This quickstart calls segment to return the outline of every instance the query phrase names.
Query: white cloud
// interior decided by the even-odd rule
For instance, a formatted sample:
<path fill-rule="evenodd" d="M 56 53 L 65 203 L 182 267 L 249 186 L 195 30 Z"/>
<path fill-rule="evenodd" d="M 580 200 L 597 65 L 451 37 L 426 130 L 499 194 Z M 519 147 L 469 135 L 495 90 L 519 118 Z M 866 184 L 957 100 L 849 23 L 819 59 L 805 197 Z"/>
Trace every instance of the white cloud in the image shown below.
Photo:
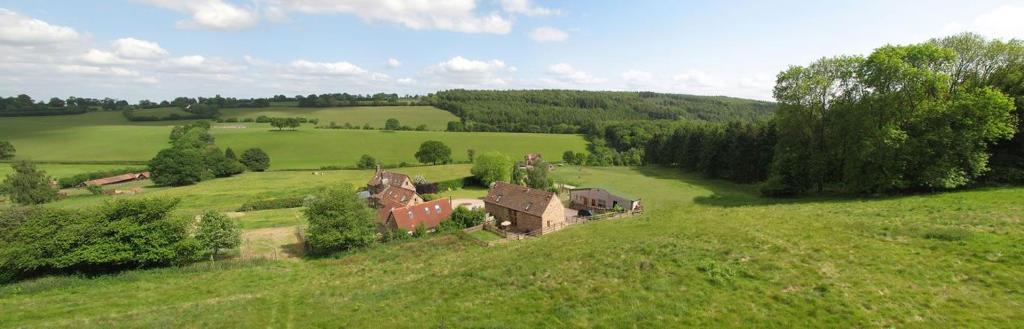
<path fill-rule="evenodd" d="M 520 14 L 528 16 L 545 16 L 559 14 L 558 10 L 551 9 L 538 6 L 533 6 L 530 4 L 530 0 L 502 0 L 501 5 L 503 10 L 510 13 Z"/>
<path fill-rule="evenodd" d="M 653 82 L 654 78 L 653 74 L 649 72 L 636 70 L 631 70 L 624 72 L 621 76 L 622 80 L 628 85 L 635 86 L 642 86 L 647 85 Z"/>
<path fill-rule="evenodd" d="M 237 30 L 255 25 L 259 19 L 258 15 L 252 8 L 243 8 L 236 5 L 219 0 L 145 0 L 146 2 L 169 9 L 186 13 L 192 17 L 188 20 L 178 22 L 178 26 L 185 28 L 198 28 L 218 30 Z"/>
<path fill-rule="evenodd" d="M 390 68 L 397 68 L 401 66 L 402 64 L 400 61 L 394 58 L 389 58 L 388 60 L 387 58 L 386 65 Z"/>
<path fill-rule="evenodd" d="M 352 14 L 370 22 L 385 22 L 396 23 L 415 30 L 442 30 L 471 33 L 488 33 L 505 34 L 511 30 L 512 22 L 507 18 L 495 13 L 481 15 L 476 13 L 476 0 L 427 1 L 421 0 L 391 0 L 387 1 L 365 0 L 334 1 L 330 0 L 266 0 L 268 6 L 277 10 L 297 11 L 309 14 L 326 14 L 337 13 Z"/>
<path fill-rule="evenodd" d="M 947 26 L 943 30 L 948 33 L 956 33 L 967 31 L 979 33 L 988 37 L 1009 39 L 1016 38 L 1024 38 L 1024 6 L 1010 5 L 1004 5 L 992 11 L 979 15 L 969 24 L 953 23 Z"/>
<path fill-rule="evenodd" d="M 495 59 L 487 61 L 467 59 L 461 56 L 457 56 L 450 59 L 427 68 L 425 72 L 436 84 L 448 86 L 471 87 L 485 85 L 507 85 L 509 77 L 516 71 L 513 67 L 508 67 L 503 61 Z"/>
<path fill-rule="evenodd" d="M 554 77 L 558 81 L 573 84 L 590 84 L 603 83 L 607 79 L 597 78 L 586 72 L 580 71 L 568 64 L 564 63 L 557 63 L 559 64 L 550 65 L 547 69 L 546 73 Z"/>
<path fill-rule="evenodd" d="M 122 64 L 126 62 L 124 60 L 113 53 L 96 49 L 91 49 L 84 54 L 79 57 L 83 62 L 96 65 L 109 65 Z"/>
<path fill-rule="evenodd" d="M 8 43 L 20 45 L 47 44 L 66 42 L 75 40 L 79 38 L 79 33 L 72 28 L 63 26 L 53 25 L 41 20 L 25 16 L 7 9 L 0 8 L 0 43 Z"/>
<path fill-rule="evenodd" d="M 533 40 L 539 42 L 561 42 L 567 40 L 569 36 L 567 32 L 556 28 L 550 27 L 540 27 L 533 30 L 529 33 L 529 37 Z"/>
<path fill-rule="evenodd" d="M 321 75 L 361 76 L 365 75 L 369 72 L 349 62 L 313 62 L 305 60 L 297 60 L 289 63 L 289 68 L 297 72 L 301 73 Z"/>
<path fill-rule="evenodd" d="M 725 81 L 717 77 L 699 70 L 690 70 L 672 77 L 673 86 L 683 91 L 693 92 L 705 94 L 709 92 L 714 93 L 721 93 L 723 88 L 728 85 Z"/>
<path fill-rule="evenodd" d="M 163 57 L 168 55 L 168 52 L 157 43 L 133 38 L 122 38 L 114 41 L 113 44 L 114 52 L 121 57 L 132 59 L 154 59 Z"/>

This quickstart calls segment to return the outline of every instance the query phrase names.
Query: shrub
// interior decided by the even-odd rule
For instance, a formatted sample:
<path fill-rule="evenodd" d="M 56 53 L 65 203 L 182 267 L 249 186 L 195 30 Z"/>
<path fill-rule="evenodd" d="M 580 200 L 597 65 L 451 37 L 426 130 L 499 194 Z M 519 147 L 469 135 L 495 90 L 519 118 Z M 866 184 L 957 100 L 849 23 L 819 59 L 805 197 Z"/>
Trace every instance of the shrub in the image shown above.
<path fill-rule="evenodd" d="M 712 259 L 703 259 L 698 266 L 698 270 L 706 274 L 710 283 L 717 284 L 722 284 L 731 283 L 734 279 L 736 272 L 733 268 L 727 265 L 720 264 Z"/>
<path fill-rule="evenodd" d="M 250 148 L 243 152 L 240 160 L 250 171 L 262 172 L 269 168 L 270 164 L 270 158 L 261 148 Z"/>
<path fill-rule="evenodd" d="M 248 201 L 241 206 L 237 211 L 252 211 L 272 209 L 294 208 L 303 206 L 305 201 L 305 197 L 289 197 L 285 198 L 280 198 L 257 200 Z"/>
<path fill-rule="evenodd" d="M 197 253 L 195 240 L 189 237 L 188 230 L 190 223 L 187 219 L 174 218 L 170 215 L 179 200 L 143 199 L 121 199 L 93 209 L 72 210 L 38 207 L 11 209 L 0 212 L 0 255 L 0 277 L 15 278 L 47 273 L 64 273 L 76 271 L 91 272 L 103 272 L 141 267 L 162 266 L 195 260 Z"/>
<path fill-rule="evenodd" d="M 476 226 L 482 224 L 486 218 L 486 211 L 481 208 L 471 210 L 462 206 L 455 208 L 448 220 L 456 224 L 461 228 L 466 228 Z"/>
<path fill-rule="evenodd" d="M 0 141 L 0 159 L 9 159 L 14 157 L 16 150 L 14 146 L 8 141 Z"/>
<path fill-rule="evenodd" d="M 376 231 L 374 227 L 374 213 L 367 205 L 365 201 L 359 199 L 351 185 L 340 187 L 327 189 L 317 194 L 304 211 L 309 225 L 307 232 L 307 240 L 314 254 L 328 254 L 332 252 L 349 250 L 369 246 L 376 238 Z"/>
<path fill-rule="evenodd" d="M 370 169 L 374 168 L 378 165 L 378 161 L 374 158 L 367 154 L 361 156 L 356 165 L 357 168 L 362 169 Z"/>

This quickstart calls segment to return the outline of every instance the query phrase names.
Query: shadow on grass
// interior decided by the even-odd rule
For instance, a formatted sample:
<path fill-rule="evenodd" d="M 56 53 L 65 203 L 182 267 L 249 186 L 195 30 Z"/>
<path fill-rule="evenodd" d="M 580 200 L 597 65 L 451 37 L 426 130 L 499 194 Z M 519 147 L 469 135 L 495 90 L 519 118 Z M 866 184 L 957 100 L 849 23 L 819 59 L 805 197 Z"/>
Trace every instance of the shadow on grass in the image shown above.
<path fill-rule="evenodd" d="M 721 207 L 763 206 L 767 205 L 825 203 L 836 203 L 889 200 L 918 195 L 923 195 L 931 193 L 900 194 L 871 196 L 844 194 L 830 192 L 791 198 L 771 198 L 762 196 L 759 190 L 760 184 L 740 184 L 718 179 L 711 179 L 702 177 L 698 174 L 685 172 L 676 168 L 652 167 L 637 167 L 635 171 L 647 177 L 682 181 L 711 191 L 712 195 L 699 196 L 692 199 L 697 204 Z"/>

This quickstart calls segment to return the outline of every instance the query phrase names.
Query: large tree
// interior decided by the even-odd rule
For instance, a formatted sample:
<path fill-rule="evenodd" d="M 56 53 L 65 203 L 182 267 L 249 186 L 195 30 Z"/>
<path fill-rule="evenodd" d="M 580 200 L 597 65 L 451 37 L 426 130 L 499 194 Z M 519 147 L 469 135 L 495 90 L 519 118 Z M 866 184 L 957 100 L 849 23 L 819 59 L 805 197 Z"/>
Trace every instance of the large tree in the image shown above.
<path fill-rule="evenodd" d="M 47 175 L 44 171 L 37 170 L 33 163 L 26 161 L 19 161 L 11 165 L 15 172 L 8 175 L 0 187 L 0 194 L 6 194 L 13 202 L 24 205 L 30 205 L 46 203 L 57 199 L 58 195 L 57 189 L 52 186 L 53 179 Z"/>
<path fill-rule="evenodd" d="M 478 156 L 471 169 L 471 173 L 484 184 L 489 186 L 491 184 L 499 181 L 508 182 L 510 179 L 513 163 L 510 158 L 496 151 L 484 153 Z"/>
<path fill-rule="evenodd" d="M 16 150 L 14 146 L 8 141 L 0 141 L 0 159 L 9 159 L 15 157 Z"/>
<path fill-rule="evenodd" d="M 439 141 L 427 141 L 422 143 L 418 151 L 416 152 L 415 157 L 422 163 L 430 163 L 435 165 L 439 163 L 450 163 L 452 160 L 450 147 Z"/>
<path fill-rule="evenodd" d="M 207 211 L 201 218 L 195 237 L 201 248 L 208 251 L 212 261 L 218 255 L 220 250 L 235 248 L 241 244 L 241 233 L 236 223 L 225 215 L 214 211 Z"/>
<path fill-rule="evenodd" d="M 203 155 L 198 149 L 174 147 L 162 150 L 150 161 L 148 165 L 151 172 L 153 182 L 158 185 L 173 186 L 181 186 L 194 184 L 203 180 L 205 172 L 205 168 Z"/>
<path fill-rule="evenodd" d="M 241 156 L 240 161 L 242 163 L 251 171 L 262 172 L 269 168 L 270 164 L 270 157 L 261 148 L 251 148 L 244 151 Z"/>
<path fill-rule="evenodd" d="M 314 253 L 323 254 L 368 246 L 375 241 L 377 233 L 374 226 L 374 213 L 363 200 L 359 199 L 351 185 L 345 185 L 340 187 L 330 188 L 318 193 L 303 211 L 309 224 L 306 237 L 308 243 Z"/>

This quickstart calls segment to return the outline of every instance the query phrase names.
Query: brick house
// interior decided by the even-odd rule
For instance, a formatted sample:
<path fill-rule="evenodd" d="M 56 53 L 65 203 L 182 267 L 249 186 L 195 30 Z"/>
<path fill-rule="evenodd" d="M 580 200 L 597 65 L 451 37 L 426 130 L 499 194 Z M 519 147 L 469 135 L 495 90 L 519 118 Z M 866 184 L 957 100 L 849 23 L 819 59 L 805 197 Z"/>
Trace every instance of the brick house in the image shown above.
<path fill-rule="evenodd" d="M 409 176 L 403 174 L 391 172 L 382 169 L 378 166 L 374 176 L 367 182 L 367 189 L 371 195 L 380 193 L 387 187 L 394 187 L 409 190 L 415 193 L 416 188 Z"/>
<path fill-rule="evenodd" d="M 565 225 L 565 208 L 555 193 L 530 188 L 501 182 L 497 182 L 493 185 L 484 201 L 486 211 L 493 217 L 500 226 L 502 222 L 508 221 L 510 230 L 521 232 L 536 232 L 540 234 L 546 233 L 548 229 L 555 230 Z"/>

